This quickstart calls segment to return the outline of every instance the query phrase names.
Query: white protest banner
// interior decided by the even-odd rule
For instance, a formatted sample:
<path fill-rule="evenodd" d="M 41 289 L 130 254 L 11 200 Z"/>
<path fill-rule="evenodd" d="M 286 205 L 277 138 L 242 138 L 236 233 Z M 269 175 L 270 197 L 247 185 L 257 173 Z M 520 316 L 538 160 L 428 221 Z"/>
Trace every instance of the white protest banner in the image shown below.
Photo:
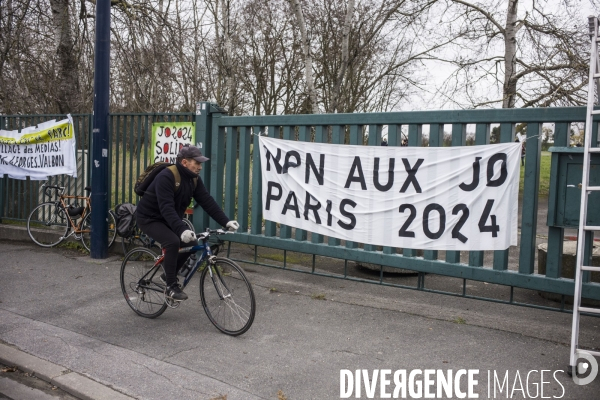
<path fill-rule="evenodd" d="M 59 121 L 53 120 L 42 123 L 37 126 L 23 128 L 21 132 L 0 130 L 0 177 L 6 174 L 11 178 L 24 180 L 28 177 L 33 180 L 46 180 L 50 176 L 65 174 L 77 178 L 77 172 L 75 151 L 76 145 L 72 118 L 69 114 L 67 119 Z"/>
<path fill-rule="evenodd" d="M 502 250 L 517 244 L 517 225 L 520 143 L 435 148 L 338 145 L 300 142 L 260 137 L 260 151 L 262 175 L 262 195 L 264 218 L 293 227 L 344 240 L 391 247 L 438 250 Z"/>
<path fill-rule="evenodd" d="M 154 162 L 164 162 L 175 163 L 180 148 L 187 144 L 194 145 L 195 141 L 195 131 L 193 122 L 159 122 L 152 124 L 154 156 Z"/>

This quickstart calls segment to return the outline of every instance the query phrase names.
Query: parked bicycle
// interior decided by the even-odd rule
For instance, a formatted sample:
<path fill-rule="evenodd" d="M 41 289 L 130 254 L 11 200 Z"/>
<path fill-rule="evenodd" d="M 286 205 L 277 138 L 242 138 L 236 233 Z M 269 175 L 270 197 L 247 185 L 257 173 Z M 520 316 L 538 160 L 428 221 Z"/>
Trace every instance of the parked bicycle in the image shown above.
<path fill-rule="evenodd" d="M 64 194 L 65 187 L 49 185 L 43 185 L 44 194 L 55 200 L 42 203 L 32 210 L 27 220 L 27 230 L 30 237 L 35 243 L 43 247 L 53 247 L 70 237 L 80 241 L 89 252 L 91 247 L 91 214 L 92 210 L 90 197 L 91 187 L 84 187 L 88 196 L 74 196 Z M 116 226 L 115 217 L 112 210 L 108 210 L 107 222 L 108 226 L 108 246 L 113 245 L 116 235 Z"/>
<path fill-rule="evenodd" d="M 215 230 L 206 229 L 206 232 L 197 233 L 198 243 L 190 247 L 181 248 L 179 252 L 193 252 L 200 255 L 184 278 L 182 288 L 185 288 L 197 271 L 201 270 L 199 290 L 202 304 L 209 319 L 217 329 L 228 335 L 235 336 L 241 335 L 249 329 L 253 322 L 255 314 L 255 299 L 252 287 L 241 267 L 228 258 L 217 257 L 212 253 L 209 236 L 230 233 L 221 229 Z M 138 315 L 148 318 L 155 318 L 161 315 L 167 307 L 176 308 L 182 303 L 166 297 L 166 286 L 159 278 L 164 272 L 163 264 L 164 254 L 156 255 L 152 250 L 145 248 L 136 248 L 127 253 L 122 263 L 120 277 L 122 292 L 128 304 Z"/>

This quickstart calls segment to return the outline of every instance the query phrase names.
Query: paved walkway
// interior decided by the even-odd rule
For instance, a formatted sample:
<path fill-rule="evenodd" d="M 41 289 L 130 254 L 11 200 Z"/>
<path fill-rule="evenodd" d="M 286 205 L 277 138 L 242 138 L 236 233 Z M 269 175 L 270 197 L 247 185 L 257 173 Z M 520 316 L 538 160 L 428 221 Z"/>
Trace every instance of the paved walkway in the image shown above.
<path fill-rule="evenodd" d="M 241 337 L 232 338 L 220 333 L 210 324 L 201 307 L 196 283 L 185 289 L 191 298 L 176 310 L 169 310 L 155 321 L 138 317 L 126 305 L 119 286 L 119 256 L 97 261 L 65 249 L 43 249 L 30 243 L 1 240 L 0 246 L 2 278 L 0 288 L 0 359 L 5 364 L 27 367 L 79 398 L 198 399 L 340 399 L 340 370 L 366 370 L 370 377 L 377 370 L 444 370 L 477 369 L 475 392 L 481 398 L 510 398 L 509 385 L 513 398 L 534 398 L 535 390 L 544 387 L 544 396 L 568 399 L 598 399 L 600 377 L 587 386 L 576 386 L 565 372 L 569 359 L 571 315 L 554 312 L 299 274 L 251 265 L 245 266 L 256 292 L 258 309 L 253 327 Z M 600 319 L 585 317 L 582 322 L 580 343 L 598 349 Z M 488 377 L 495 374 L 509 383 L 501 390 L 488 392 Z M 367 398 L 364 385 L 360 397 Z M 379 398 L 379 384 L 374 398 Z"/>

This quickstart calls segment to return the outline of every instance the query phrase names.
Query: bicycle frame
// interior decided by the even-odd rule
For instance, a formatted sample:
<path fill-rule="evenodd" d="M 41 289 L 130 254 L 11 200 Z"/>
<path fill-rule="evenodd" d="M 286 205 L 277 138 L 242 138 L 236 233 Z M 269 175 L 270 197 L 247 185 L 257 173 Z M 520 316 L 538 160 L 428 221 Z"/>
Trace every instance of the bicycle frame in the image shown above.
<path fill-rule="evenodd" d="M 76 196 L 66 195 L 60 194 L 57 203 L 60 202 L 62 208 L 65 212 L 69 221 L 70 226 L 75 234 L 89 233 L 91 231 L 88 229 L 81 229 L 86 216 L 91 213 L 91 198 L 86 196 Z M 71 217 L 68 211 L 68 207 L 65 201 L 70 199 L 79 200 L 83 200 L 85 205 L 82 214 L 81 214 L 79 223 L 75 223 Z"/>
<path fill-rule="evenodd" d="M 195 253 L 201 252 L 201 256 L 197 259 L 196 263 L 188 273 L 183 282 L 182 288 L 185 288 L 198 269 L 203 265 L 210 262 L 212 257 L 214 257 L 207 238 L 202 240 L 202 242 L 195 245 L 183 248 L 180 248 L 178 253 L 197 252 Z M 158 289 L 142 284 L 142 281 L 148 280 L 148 276 L 151 281 L 159 270 L 158 265 L 164 261 L 164 248 L 163 253 L 155 258 L 155 262 L 153 268 L 148 271 L 140 280 L 140 284 L 144 289 L 158 291 Z M 212 270 L 209 268 L 209 273 L 214 284 L 214 278 Z M 217 291 L 222 300 L 223 295 L 217 288 Z M 224 286 L 229 290 L 223 281 L 221 280 Z"/>
<path fill-rule="evenodd" d="M 202 244 L 198 244 L 194 246 L 182 248 L 179 251 L 179 253 L 185 253 L 189 252 L 196 253 L 201 252 L 201 255 L 197 259 L 196 263 L 188 273 L 184 279 L 182 287 L 185 288 L 195 273 L 200 267 L 204 262 L 210 262 L 210 259 L 213 255 L 209 245 L 208 240 L 202 240 Z"/>
<path fill-rule="evenodd" d="M 54 202 L 59 210 L 63 210 L 69 222 L 69 228 L 71 231 L 64 239 L 74 234 L 78 235 L 85 233 L 89 233 L 90 229 L 81 229 L 83 226 L 83 222 L 87 215 L 91 213 L 91 200 L 90 196 L 80 196 L 64 195 L 64 188 L 56 186 L 49 186 L 44 189 L 47 196 L 53 196 L 48 192 L 53 189 L 55 198 Z M 84 208 L 80 216 L 81 220 L 76 224 L 68 211 L 69 211 L 68 205 L 64 200 L 81 200 L 84 204 Z"/>

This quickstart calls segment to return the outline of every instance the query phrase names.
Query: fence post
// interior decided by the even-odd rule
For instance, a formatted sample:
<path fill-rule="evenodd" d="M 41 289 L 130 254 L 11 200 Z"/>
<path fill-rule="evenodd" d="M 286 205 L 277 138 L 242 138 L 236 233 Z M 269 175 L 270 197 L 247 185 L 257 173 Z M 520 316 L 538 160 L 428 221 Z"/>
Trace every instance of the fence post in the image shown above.
<path fill-rule="evenodd" d="M 212 173 L 213 169 L 218 170 L 217 166 L 218 154 L 212 154 L 211 150 L 213 142 L 212 127 L 213 129 L 213 114 L 220 114 L 225 111 L 216 104 L 208 102 L 196 102 L 195 133 L 195 145 L 200 148 L 203 154 L 212 160 L 204 164 L 200 176 L 207 190 L 218 201 L 213 192 L 216 188 L 216 182 L 212 182 Z M 209 226 L 209 216 L 199 207 L 194 210 L 194 226 L 196 231 L 203 230 Z"/>

